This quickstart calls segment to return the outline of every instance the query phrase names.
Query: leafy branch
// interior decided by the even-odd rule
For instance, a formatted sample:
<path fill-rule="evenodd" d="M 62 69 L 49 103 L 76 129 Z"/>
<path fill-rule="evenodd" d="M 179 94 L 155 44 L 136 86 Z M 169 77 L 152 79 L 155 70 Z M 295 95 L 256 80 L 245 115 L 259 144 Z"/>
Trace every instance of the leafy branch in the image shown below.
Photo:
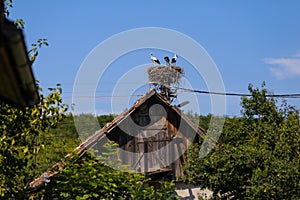
<path fill-rule="evenodd" d="M 39 38 L 36 43 L 34 43 L 30 46 L 34 47 L 28 51 L 29 57 L 30 55 L 31 64 L 35 61 L 37 56 L 38 56 L 39 50 L 41 48 L 43 47 L 41 46 L 47 46 L 50 44 L 48 43 L 46 38 Z"/>

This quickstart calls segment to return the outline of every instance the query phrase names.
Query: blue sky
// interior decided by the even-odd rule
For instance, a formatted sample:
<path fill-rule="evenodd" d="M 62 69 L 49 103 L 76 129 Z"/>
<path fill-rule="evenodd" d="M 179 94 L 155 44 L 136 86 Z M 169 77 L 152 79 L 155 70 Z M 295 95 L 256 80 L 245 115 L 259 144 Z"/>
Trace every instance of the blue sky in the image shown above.
<path fill-rule="evenodd" d="M 247 88 L 249 83 L 259 87 L 264 80 L 268 89 L 277 94 L 288 93 L 299 93 L 300 73 L 300 1 L 293 0 L 287 1 L 274 0 L 270 1 L 239 1 L 235 0 L 221 1 L 160 1 L 156 0 L 152 1 L 98 1 L 94 0 L 86 1 L 54 1 L 14 0 L 10 18 L 14 19 L 21 18 L 25 21 L 25 36 L 28 47 L 39 38 L 48 38 L 49 47 L 42 48 L 33 68 L 36 78 L 40 81 L 43 88 L 53 87 L 57 83 L 61 83 L 63 88 L 63 97 L 67 103 L 71 103 L 74 80 L 79 69 L 84 60 L 95 47 L 110 37 L 121 32 L 135 28 L 152 27 L 168 28 L 182 33 L 192 38 L 203 47 L 215 63 L 222 77 L 226 92 L 248 93 Z M 121 56 L 106 73 L 102 83 L 98 85 L 96 93 L 96 106 L 97 114 L 103 114 L 111 112 L 110 106 L 112 91 L 117 82 L 126 72 L 139 65 L 151 64 L 149 57 L 150 51 L 162 60 L 165 55 L 172 56 L 172 52 L 167 52 L 154 49 L 146 49 Z M 180 54 L 177 63 L 186 69 L 185 78 L 192 83 L 194 89 L 207 90 L 207 87 L 201 77 L 196 76 L 188 62 L 180 59 Z M 236 97 L 226 97 L 226 115 L 238 115 L 240 110 L 240 99 Z M 206 114 L 210 112 L 210 97 L 205 95 L 197 95 L 201 114 Z M 128 106 L 136 99 L 137 95 L 145 93 L 150 87 L 145 85 L 139 87 L 131 98 Z M 130 79 L 123 83 L 124 91 L 133 85 L 141 86 L 141 80 Z M 293 105 L 300 107 L 300 99 L 288 100 Z M 121 101 L 128 93 L 116 95 Z M 187 94 L 182 94 L 181 99 L 189 98 Z M 81 99 L 89 103 L 90 97 Z M 191 106 L 185 109 L 195 109 Z"/>

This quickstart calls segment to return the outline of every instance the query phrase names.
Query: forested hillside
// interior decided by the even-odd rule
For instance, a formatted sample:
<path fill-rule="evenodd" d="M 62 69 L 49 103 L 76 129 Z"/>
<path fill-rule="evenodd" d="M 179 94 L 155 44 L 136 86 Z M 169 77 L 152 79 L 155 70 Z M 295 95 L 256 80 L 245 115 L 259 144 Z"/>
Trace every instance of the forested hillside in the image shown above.
<path fill-rule="evenodd" d="M 45 171 L 54 164 L 59 161 L 74 150 L 76 146 L 80 144 L 86 137 L 92 134 L 97 130 L 91 125 L 90 120 L 93 116 L 89 114 L 85 114 L 74 116 L 82 122 L 80 127 L 75 127 L 73 115 L 69 114 L 54 128 L 49 129 L 48 132 L 38 137 L 38 140 L 43 144 L 43 148 L 42 148 L 37 156 L 36 161 L 36 167 L 37 175 L 39 175 Z M 100 127 L 102 127 L 107 123 L 111 121 L 116 115 L 103 115 L 97 117 Z M 78 130 L 76 129 L 80 129 L 80 133 L 83 135 L 78 136 Z"/>

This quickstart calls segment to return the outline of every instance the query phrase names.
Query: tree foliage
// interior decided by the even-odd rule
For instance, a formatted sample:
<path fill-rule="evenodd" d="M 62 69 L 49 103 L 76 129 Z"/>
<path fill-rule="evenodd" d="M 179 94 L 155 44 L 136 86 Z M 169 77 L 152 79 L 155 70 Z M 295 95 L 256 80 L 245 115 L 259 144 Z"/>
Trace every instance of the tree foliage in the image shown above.
<path fill-rule="evenodd" d="M 47 133 L 48 129 L 57 125 L 64 117 L 64 115 L 68 108 L 68 106 L 62 102 L 61 95 L 62 90 L 58 85 L 57 88 L 52 88 L 50 93 L 47 95 L 40 94 L 40 102 L 32 108 L 18 109 L 2 102 L 0 104 L 0 178 L 0 197 L 7 199 L 24 199 L 26 196 L 28 185 L 35 175 L 35 169 L 34 160 L 39 151 L 44 147 L 44 144 L 38 139 L 40 135 Z"/>
<path fill-rule="evenodd" d="M 90 114 L 82 114 L 73 116 L 72 114 L 68 113 L 61 122 L 58 123 L 56 127 L 49 129 L 47 133 L 42 135 L 38 138 L 40 142 L 44 144 L 44 148 L 40 150 L 36 158 L 36 167 L 37 175 L 39 175 L 46 171 L 51 166 L 58 162 L 68 154 L 72 152 L 76 146 L 77 146 L 88 136 L 95 133 L 99 128 L 104 126 L 107 123 L 113 120 L 114 115 L 102 115 L 97 117 L 99 124 L 97 127 L 93 126 L 91 122 L 94 116 Z M 80 125 L 79 123 L 75 128 L 74 119 L 75 117 L 77 121 L 80 121 Z M 77 134 L 80 133 L 80 135 Z"/>
<path fill-rule="evenodd" d="M 252 95 L 248 98 L 244 97 L 241 101 L 242 109 L 242 117 L 227 118 L 224 127 L 218 146 L 207 157 L 200 159 L 198 155 L 200 144 L 195 144 L 188 154 L 189 162 L 186 168 L 187 174 L 186 180 L 192 183 L 201 185 L 210 189 L 214 192 L 214 198 L 229 199 L 298 199 L 300 195 L 300 133 L 299 112 L 293 107 L 284 102 L 280 105 L 276 99 L 266 97 L 267 91 L 263 85 L 261 89 L 252 87 L 250 84 L 249 89 Z"/>
<path fill-rule="evenodd" d="M 161 182 L 159 188 L 155 190 L 154 186 L 149 185 L 149 179 L 146 179 L 144 175 L 126 171 L 113 169 L 101 162 L 105 156 L 100 159 L 96 158 L 90 153 L 86 152 L 84 156 L 79 158 L 76 156 L 66 161 L 63 168 L 60 173 L 54 176 L 46 186 L 44 190 L 38 194 L 35 198 L 50 199 L 126 199 L 142 199 L 140 200 L 149 199 L 178 199 L 174 191 L 174 184 L 167 182 Z M 107 147 L 108 151 L 115 154 L 115 148 L 111 148 Z"/>
<path fill-rule="evenodd" d="M 76 146 L 80 144 L 81 140 L 78 136 L 74 123 L 72 115 L 69 112 L 59 124 L 58 122 L 57 126 L 48 130 L 47 133 L 43 134 L 38 137 L 39 142 L 43 143 L 44 147 L 39 152 L 36 157 L 36 175 L 39 176 L 43 173 L 50 167 L 57 163 L 69 153 L 73 151 Z"/>
<path fill-rule="evenodd" d="M 93 134 L 108 123 L 112 121 L 112 120 L 117 116 L 112 114 L 108 115 L 95 116 L 92 114 L 82 114 L 78 115 L 74 115 L 73 118 L 73 126 L 76 126 L 77 134 L 78 132 L 79 136 L 82 140 L 86 140 L 85 139 Z"/>

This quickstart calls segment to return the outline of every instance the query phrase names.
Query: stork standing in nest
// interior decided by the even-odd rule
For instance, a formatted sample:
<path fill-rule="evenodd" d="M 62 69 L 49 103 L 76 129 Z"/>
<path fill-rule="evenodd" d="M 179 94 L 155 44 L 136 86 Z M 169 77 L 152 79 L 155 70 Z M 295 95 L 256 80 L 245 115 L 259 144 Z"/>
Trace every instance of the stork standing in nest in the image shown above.
<path fill-rule="evenodd" d="M 176 64 L 177 58 L 178 58 L 176 54 L 175 53 L 171 61 L 172 66 L 173 65 Z"/>
<path fill-rule="evenodd" d="M 150 59 L 156 64 L 160 64 L 160 62 L 157 58 L 152 55 L 154 54 L 150 54 Z"/>
<path fill-rule="evenodd" d="M 171 65 L 170 64 L 170 60 L 168 56 L 165 56 L 164 59 L 166 63 L 167 66 Z"/>

